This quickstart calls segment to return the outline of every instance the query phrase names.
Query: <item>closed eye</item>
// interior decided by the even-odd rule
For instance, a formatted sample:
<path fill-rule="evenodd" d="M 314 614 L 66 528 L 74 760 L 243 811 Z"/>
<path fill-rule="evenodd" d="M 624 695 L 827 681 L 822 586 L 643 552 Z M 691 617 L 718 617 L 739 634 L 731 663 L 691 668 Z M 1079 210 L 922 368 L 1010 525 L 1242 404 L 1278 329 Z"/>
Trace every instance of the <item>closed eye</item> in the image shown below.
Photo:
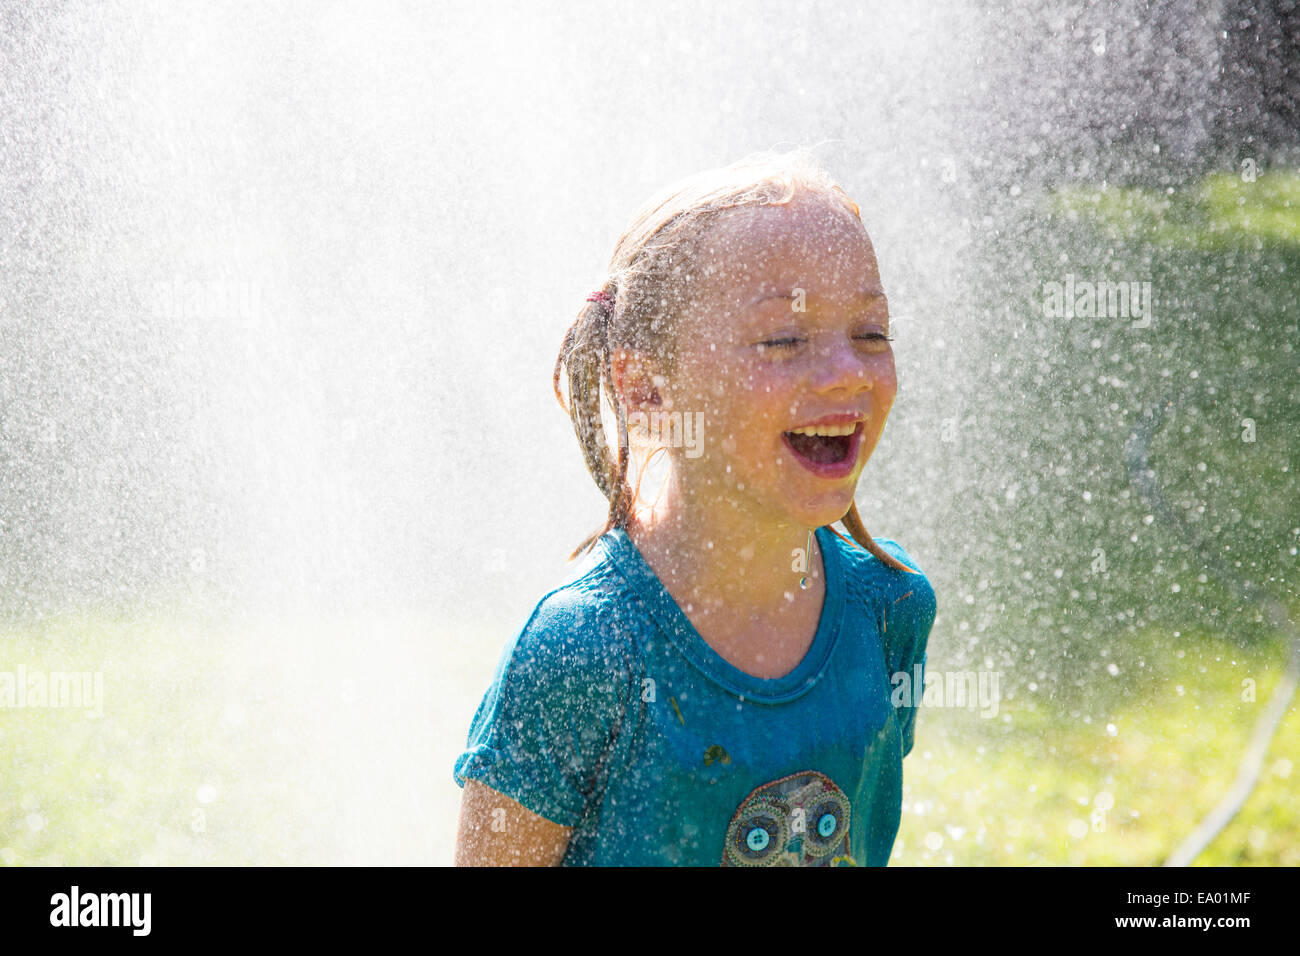
<path fill-rule="evenodd" d="M 758 345 L 762 348 L 789 348 L 801 343 L 803 339 L 796 337 L 784 337 L 762 341 Z M 854 336 L 855 340 L 877 342 L 892 342 L 895 338 L 879 333 L 869 333 L 869 334 Z"/>
<path fill-rule="evenodd" d="M 870 333 L 868 334 L 854 336 L 854 340 L 872 344 L 885 344 L 894 341 L 893 337 L 885 335 L 881 333 Z"/>

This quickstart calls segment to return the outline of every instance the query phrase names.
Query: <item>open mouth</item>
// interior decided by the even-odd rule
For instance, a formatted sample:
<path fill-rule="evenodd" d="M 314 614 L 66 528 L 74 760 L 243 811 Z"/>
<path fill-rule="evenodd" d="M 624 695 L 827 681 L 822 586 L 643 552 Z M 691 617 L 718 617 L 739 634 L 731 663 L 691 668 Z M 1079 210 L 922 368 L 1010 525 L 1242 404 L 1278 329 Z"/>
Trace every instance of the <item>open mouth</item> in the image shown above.
<path fill-rule="evenodd" d="M 851 422 L 841 425 L 819 425 L 807 426 L 783 432 L 783 439 L 802 465 L 820 473 L 835 466 L 852 466 L 854 455 L 862 429 L 862 422 Z"/>

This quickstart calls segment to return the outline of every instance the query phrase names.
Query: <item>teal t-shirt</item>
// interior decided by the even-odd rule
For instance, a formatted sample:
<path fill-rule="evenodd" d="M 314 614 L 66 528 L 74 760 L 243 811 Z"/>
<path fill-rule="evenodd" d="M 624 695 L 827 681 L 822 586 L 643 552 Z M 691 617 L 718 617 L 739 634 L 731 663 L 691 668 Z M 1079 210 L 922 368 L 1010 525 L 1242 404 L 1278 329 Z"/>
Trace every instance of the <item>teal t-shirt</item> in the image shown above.
<path fill-rule="evenodd" d="M 605 533 L 561 586 L 544 597 L 502 656 L 493 680 L 472 721 L 466 748 L 455 761 L 455 781 L 477 780 L 555 823 L 574 828 L 563 865 L 886 865 L 900 824 L 903 757 L 911 750 L 929 633 L 936 613 L 935 595 L 926 576 L 889 568 L 865 550 L 822 527 L 817 532 L 826 571 L 825 598 L 817 633 L 803 661 L 789 674 L 772 680 L 749 675 L 725 661 L 705 642 L 622 529 Z M 918 690 L 904 707 L 893 707 L 894 676 L 903 672 Z M 919 571 L 906 551 L 893 540 L 876 539 L 885 551 Z"/>

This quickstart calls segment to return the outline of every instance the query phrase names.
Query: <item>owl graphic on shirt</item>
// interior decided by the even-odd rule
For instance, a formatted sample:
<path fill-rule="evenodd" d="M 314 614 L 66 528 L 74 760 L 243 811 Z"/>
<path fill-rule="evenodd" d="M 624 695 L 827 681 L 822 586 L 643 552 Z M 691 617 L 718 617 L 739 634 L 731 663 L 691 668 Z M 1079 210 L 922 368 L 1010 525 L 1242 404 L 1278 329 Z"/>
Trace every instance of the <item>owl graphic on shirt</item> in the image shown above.
<path fill-rule="evenodd" d="M 750 793 L 740 805 L 729 824 L 721 866 L 828 866 L 851 861 L 849 843 L 850 803 L 843 791 L 826 776 L 816 771 L 802 771 L 762 785 Z"/>

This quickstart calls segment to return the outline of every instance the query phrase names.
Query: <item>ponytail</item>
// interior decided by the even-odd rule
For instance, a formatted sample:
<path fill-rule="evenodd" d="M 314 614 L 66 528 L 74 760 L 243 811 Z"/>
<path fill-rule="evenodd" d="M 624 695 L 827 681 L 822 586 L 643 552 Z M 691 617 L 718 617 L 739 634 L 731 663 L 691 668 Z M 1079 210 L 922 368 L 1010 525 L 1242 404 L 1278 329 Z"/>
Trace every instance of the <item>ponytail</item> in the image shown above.
<path fill-rule="evenodd" d="M 886 552 L 872 539 L 865 526 L 857 509 L 856 502 L 852 502 L 842 522 L 856 543 L 865 549 L 883 563 L 892 568 L 910 573 L 919 573 Z"/>
<path fill-rule="evenodd" d="M 635 496 L 627 480 L 630 453 L 626 414 L 614 393 L 610 363 L 611 353 L 609 330 L 617 305 L 615 283 L 609 282 L 603 290 L 605 297 L 592 296 L 566 333 L 553 371 L 553 386 L 557 400 L 570 416 L 590 474 L 609 502 L 609 512 L 605 526 L 585 539 L 570 556 L 570 561 L 590 548 L 600 536 L 612 529 L 626 527 Z M 616 454 L 606 440 L 601 414 L 602 385 L 612 400 L 617 422 L 618 442 Z M 560 390 L 561 373 L 567 370 L 569 400 L 567 407 Z"/>

